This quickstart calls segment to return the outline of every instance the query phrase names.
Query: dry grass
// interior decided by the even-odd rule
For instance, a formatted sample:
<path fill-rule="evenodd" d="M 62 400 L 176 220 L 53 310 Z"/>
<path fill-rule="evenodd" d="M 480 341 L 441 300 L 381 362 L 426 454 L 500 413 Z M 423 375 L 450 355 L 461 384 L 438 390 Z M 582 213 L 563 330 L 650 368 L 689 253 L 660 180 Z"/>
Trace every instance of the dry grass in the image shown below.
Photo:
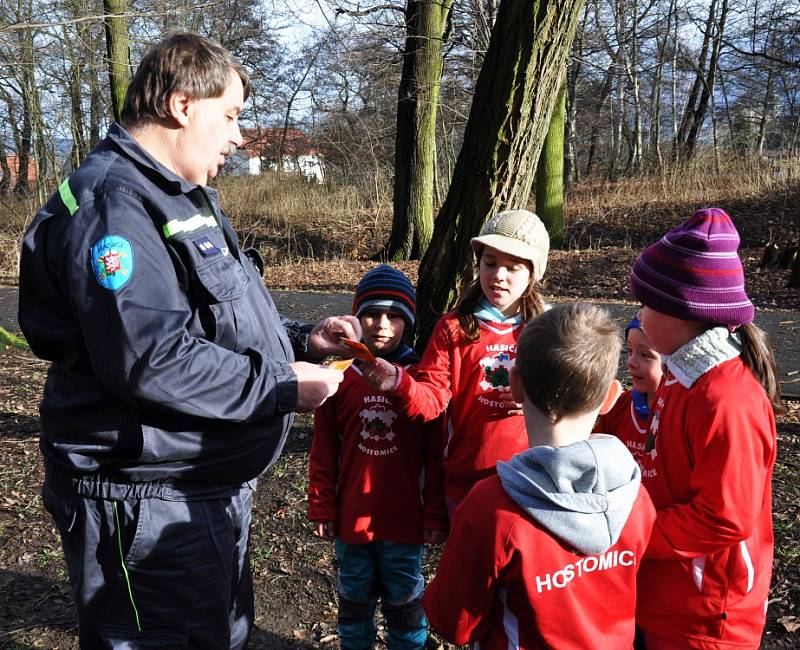
<path fill-rule="evenodd" d="M 797 241 L 800 234 L 800 160 L 785 161 L 780 163 L 738 158 L 723 161 L 718 170 L 712 153 L 684 165 L 667 168 L 656 174 L 638 176 L 612 183 L 589 179 L 579 182 L 569 193 L 566 200 L 567 248 L 582 249 L 609 246 L 632 246 L 637 249 L 659 237 L 668 228 L 683 221 L 696 209 L 712 206 L 725 208 L 736 222 L 745 248 L 760 247 L 771 241 L 786 242 Z M 759 219 L 750 219 L 757 212 Z"/>
<path fill-rule="evenodd" d="M 22 198 L 12 197 L 4 197 L 0 194 L 0 283 L 17 283 L 21 242 L 26 228 L 39 206 L 38 199 L 31 197 Z"/>
<path fill-rule="evenodd" d="M 224 208 L 245 246 L 257 246 L 267 260 L 291 261 L 301 258 L 322 259 L 352 259 L 372 255 L 391 226 L 391 187 L 385 179 L 368 188 L 338 187 L 308 183 L 296 176 L 284 174 L 267 173 L 257 177 L 223 177 L 216 183 Z"/>
<path fill-rule="evenodd" d="M 725 208 L 733 217 L 741 234 L 743 247 L 757 249 L 772 241 L 787 243 L 800 240 L 800 160 L 777 163 L 742 159 L 724 160 L 719 169 L 711 153 L 688 164 L 611 183 L 592 178 L 583 180 L 570 190 L 566 199 L 566 248 L 583 250 L 612 247 L 637 249 L 650 242 L 698 208 L 713 205 Z M 351 187 L 309 184 L 296 176 L 270 172 L 257 177 L 222 177 L 216 181 L 224 208 L 245 246 L 258 247 L 270 265 L 307 260 L 366 260 L 378 251 L 390 233 L 392 206 L 391 178 L 376 179 L 369 187 Z M 0 199 L 0 282 L 16 283 L 20 240 L 25 226 L 38 206 L 35 199 L 20 200 L 11 198 Z"/>

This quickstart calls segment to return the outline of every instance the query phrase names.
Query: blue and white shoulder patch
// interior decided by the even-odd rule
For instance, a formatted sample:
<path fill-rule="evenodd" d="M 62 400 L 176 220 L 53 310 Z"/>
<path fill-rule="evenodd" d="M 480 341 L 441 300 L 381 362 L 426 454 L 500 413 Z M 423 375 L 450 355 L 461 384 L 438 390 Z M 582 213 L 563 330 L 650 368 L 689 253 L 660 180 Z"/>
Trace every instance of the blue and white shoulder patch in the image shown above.
<path fill-rule="evenodd" d="M 96 278 L 101 286 L 113 291 L 120 289 L 131 279 L 134 269 L 134 259 L 132 247 L 130 241 L 122 237 L 114 235 L 104 237 L 95 243 L 90 250 L 90 261 Z"/>

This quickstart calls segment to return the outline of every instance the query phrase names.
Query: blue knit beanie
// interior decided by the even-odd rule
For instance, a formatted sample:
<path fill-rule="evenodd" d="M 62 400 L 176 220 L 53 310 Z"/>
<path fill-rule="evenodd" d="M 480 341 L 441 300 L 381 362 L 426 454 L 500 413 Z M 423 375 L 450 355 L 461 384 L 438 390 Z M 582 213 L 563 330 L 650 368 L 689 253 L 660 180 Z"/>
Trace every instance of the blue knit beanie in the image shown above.
<path fill-rule="evenodd" d="M 352 311 L 355 316 L 359 317 L 370 308 L 385 309 L 394 309 L 401 313 L 409 327 L 414 325 L 416 297 L 414 287 L 409 278 L 402 272 L 387 264 L 383 264 L 365 273 L 359 282 L 355 292 Z"/>

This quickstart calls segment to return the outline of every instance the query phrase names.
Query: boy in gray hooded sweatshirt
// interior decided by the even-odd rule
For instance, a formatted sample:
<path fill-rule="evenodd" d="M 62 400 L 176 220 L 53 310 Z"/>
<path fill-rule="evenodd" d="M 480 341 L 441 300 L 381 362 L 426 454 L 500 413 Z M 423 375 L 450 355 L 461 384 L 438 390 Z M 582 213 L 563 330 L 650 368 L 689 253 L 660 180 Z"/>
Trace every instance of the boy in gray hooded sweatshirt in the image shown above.
<path fill-rule="evenodd" d="M 610 409 L 622 390 L 615 377 L 620 350 L 618 328 L 604 309 L 578 303 L 556 306 L 528 323 L 519 341 L 516 364 L 511 375 L 512 394 L 523 406 L 530 448 L 497 465 L 498 474 L 477 483 L 457 509 L 436 576 L 422 598 L 431 626 L 453 644 L 477 643 L 481 650 L 552 648 L 632 648 L 635 630 L 636 574 L 656 515 L 652 503 L 640 484 L 640 469 L 623 443 L 616 437 L 591 433 L 597 415 Z"/>

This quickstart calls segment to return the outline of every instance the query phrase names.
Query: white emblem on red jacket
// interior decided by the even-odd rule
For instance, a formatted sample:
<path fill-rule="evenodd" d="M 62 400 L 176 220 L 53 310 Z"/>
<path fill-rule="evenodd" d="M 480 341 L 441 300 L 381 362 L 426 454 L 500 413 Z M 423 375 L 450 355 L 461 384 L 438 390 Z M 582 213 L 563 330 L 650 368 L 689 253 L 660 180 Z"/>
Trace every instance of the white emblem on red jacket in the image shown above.
<path fill-rule="evenodd" d="M 385 440 L 391 441 L 395 438 L 395 434 L 392 429 L 392 424 L 397 417 L 396 413 L 392 411 L 387 411 L 381 404 L 376 406 L 360 411 L 359 415 L 362 421 L 363 428 L 360 433 L 361 437 L 365 440 L 369 439 L 377 441 Z"/>
<path fill-rule="evenodd" d="M 510 386 L 509 378 L 511 370 L 514 365 L 514 361 L 507 352 L 503 352 L 491 357 L 485 357 L 480 360 L 480 364 L 483 371 L 483 379 L 478 383 L 484 391 L 496 390 Z"/>

